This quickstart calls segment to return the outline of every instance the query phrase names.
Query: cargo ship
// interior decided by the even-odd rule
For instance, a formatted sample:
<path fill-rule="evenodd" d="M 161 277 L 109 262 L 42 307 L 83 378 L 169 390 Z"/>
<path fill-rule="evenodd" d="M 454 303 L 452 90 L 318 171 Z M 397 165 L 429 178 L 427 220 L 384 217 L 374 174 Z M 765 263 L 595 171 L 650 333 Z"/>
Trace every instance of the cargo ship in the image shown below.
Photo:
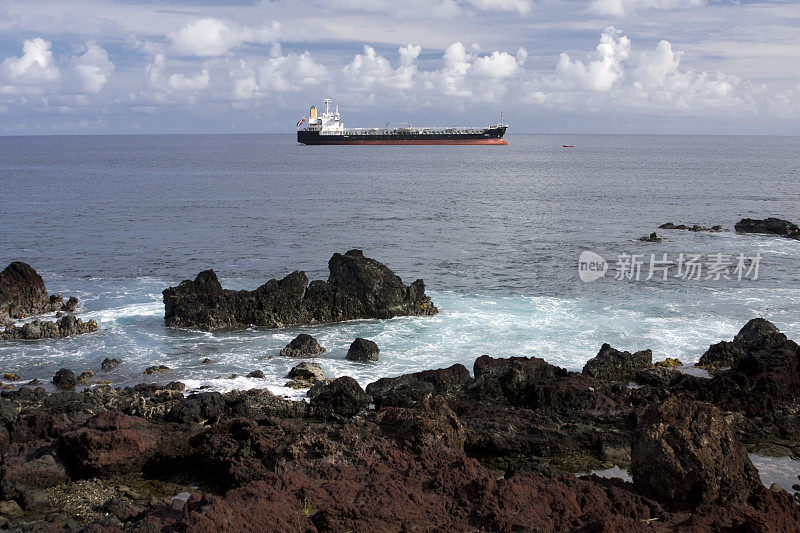
<path fill-rule="evenodd" d="M 499 125 L 483 127 L 413 127 L 409 125 L 395 128 L 386 127 L 380 128 L 344 128 L 338 107 L 332 113 L 330 107 L 331 99 L 324 99 L 325 111 L 319 116 L 315 106 L 310 107 L 309 117 L 303 117 L 298 121 L 297 142 L 307 145 L 508 145 L 503 137 L 508 127 L 503 121 L 502 114 Z"/>

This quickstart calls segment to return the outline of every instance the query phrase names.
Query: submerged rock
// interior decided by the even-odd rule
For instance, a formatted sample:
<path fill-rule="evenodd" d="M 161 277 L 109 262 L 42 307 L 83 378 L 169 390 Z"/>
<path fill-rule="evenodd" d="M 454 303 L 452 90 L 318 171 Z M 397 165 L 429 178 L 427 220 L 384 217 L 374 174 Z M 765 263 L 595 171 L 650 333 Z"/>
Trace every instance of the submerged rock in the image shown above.
<path fill-rule="evenodd" d="M 280 355 L 286 357 L 315 357 L 325 352 L 327 350 L 320 345 L 316 339 L 310 335 L 306 334 L 299 334 L 285 347 L 280 351 Z"/>
<path fill-rule="evenodd" d="M 777 235 L 793 239 L 800 240 L 800 227 L 789 221 L 771 217 L 763 220 L 755 219 L 745 218 L 736 223 L 734 227 L 737 233 L 752 233 Z"/>
<path fill-rule="evenodd" d="M 170 287 L 163 292 L 165 308 L 165 321 L 167 326 L 206 330 L 254 326 L 271 328 L 299 324 L 323 323 L 366 318 L 386 319 L 399 316 L 436 314 L 438 310 L 425 294 L 424 281 L 418 280 L 408 286 L 386 266 L 374 259 L 366 258 L 360 250 L 351 250 L 344 254 L 334 254 L 328 262 L 330 275 L 327 281 L 309 281 L 303 272 L 294 272 L 279 280 L 271 280 L 253 291 L 236 291 L 223 289 L 213 270 L 202 271 L 194 281 L 186 280 L 176 287 Z"/>
<path fill-rule="evenodd" d="M 362 338 L 356 338 L 350 346 L 347 353 L 346 358 L 348 360 L 362 362 L 373 362 L 379 360 L 379 349 L 376 343 L 370 340 Z"/>
<path fill-rule="evenodd" d="M 633 353 L 616 350 L 605 342 L 595 357 L 587 361 L 582 371 L 583 374 L 606 381 L 629 381 L 633 380 L 638 370 L 649 368 L 652 364 L 652 351 L 648 349 Z"/>
<path fill-rule="evenodd" d="M 757 470 L 752 464 L 743 445 L 736 439 L 722 412 L 711 404 L 693 401 L 687 398 L 673 397 L 660 404 L 650 406 L 641 417 L 633 437 L 631 467 L 634 485 L 640 492 L 675 510 L 689 510 L 704 504 L 726 505 L 746 502 L 754 491 L 763 489 Z"/>

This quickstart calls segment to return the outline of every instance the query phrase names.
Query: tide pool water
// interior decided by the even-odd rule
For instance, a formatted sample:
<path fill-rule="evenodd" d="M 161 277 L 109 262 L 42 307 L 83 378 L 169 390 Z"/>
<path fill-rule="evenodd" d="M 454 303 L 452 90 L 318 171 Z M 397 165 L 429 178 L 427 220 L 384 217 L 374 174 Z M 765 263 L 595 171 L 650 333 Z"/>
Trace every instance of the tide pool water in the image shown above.
<path fill-rule="evenodd" d="M 365 385 L 381 377 L 462 363 L 470 369 L 477 356 L 536 356 L 571 370 L 580 370 L 605 342 L 624 350 L 653 349 L 655 359 L 677 357 L 691 365 L 711 343 L 730 339 L 751 318 L 763 315 L 793 339 L 800 339 L 800 241 L 732 232 L 733 224 L 743 217 L 777 216 L 800 222 L 800 199 L 795 192 L 800 166 L 799 138 L 615 136 L 509 136 L 509 147 L 301 147 L 288 136 L 223 136 L 42 137 L 0 138 L 1 205 L 0 263 L 25 260 L 41 273 L 50 291 L 81 298 L 80 318 L 98 320 L 99 332 L 65 339 L 0 343 L 0 370 L 48 381 L 59 367 L 96 371 L 96 378 L 120 385 L 180 379 L 192 390 L 264 387 L 299 399 L 304 392 L 284 388 L 286 372 L 299 361 L 278 357 L 278 351 L 300 332 L 313 334 L 328 351 L 316 360 L 331 378 L 349 374 Z M 311 279 L 326 278 L 329 256 L 353 248 L 385 263 L 408 283 L 421 277 L 440 312 L 437 316 L 357 321 L 317 326 L 207 333 L 164 328 L 161 290 L 214 267 L 225 287 L 250 289 L 295 270 L 305 270 Z M 713 255 L 759 257 L 759 273 L 738 279 L 731 265 L 727 279 L 694 279 L 647 277 L 651 256 L 676 261 L 681 254 L 698 254 L 706 264 Z M 370 364 L 345 361 L 346 349 L 355 337 L 372 338 L 381 348 L 380 362 Z M 578 277 L 578 256 L 589 249 L 610 262 L 606 276 L 586 284 Z M 638 255 L 644 263 L 639 279 L 615 279 L 621 254 Z M 724 226 L 718 233 L 656 230 L 666 222 Z M 161 376 L 141 376 L 142 369 L 161 363 L 172 369 Z M 124 364 L 109 372 L 99 372 L 104 357 L 123 359 Z M 661 243 L 642 243 L 637 238 L 658 231 Z M 267 380 L 241 377 L 259 368 Z"/>

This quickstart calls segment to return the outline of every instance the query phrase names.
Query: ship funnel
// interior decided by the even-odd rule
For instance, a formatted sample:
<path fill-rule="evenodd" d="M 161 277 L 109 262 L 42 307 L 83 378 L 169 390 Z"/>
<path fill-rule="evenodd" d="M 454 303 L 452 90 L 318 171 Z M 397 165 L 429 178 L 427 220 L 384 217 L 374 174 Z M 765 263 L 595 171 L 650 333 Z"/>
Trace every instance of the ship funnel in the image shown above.
<path fill-rule="evenodd" d="M 317 118 L 317 111 L 315 106 L 312 106 L 310 109 L 310 116 L 309 114 L 310 121 L 315 121 Z"/>

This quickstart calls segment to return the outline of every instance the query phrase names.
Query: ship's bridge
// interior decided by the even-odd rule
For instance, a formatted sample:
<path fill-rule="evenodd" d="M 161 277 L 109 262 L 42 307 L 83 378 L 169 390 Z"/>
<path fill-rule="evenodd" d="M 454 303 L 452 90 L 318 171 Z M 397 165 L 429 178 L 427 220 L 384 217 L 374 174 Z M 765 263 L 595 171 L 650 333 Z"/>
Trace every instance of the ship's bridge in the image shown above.
<path fill-rule="evenodd" d="M 345 130 L 341 121 L 341 117 L 337 105 L 332 113 L 330 109 L 331 99 L 324 99 L 325 109 L 321 116 L 317 116 L 316 108 L 312 107 L 310 111 L 309 122 L 309 129 L 318 129 L 321 133 L 332 134 L 343 134 Z"/>

